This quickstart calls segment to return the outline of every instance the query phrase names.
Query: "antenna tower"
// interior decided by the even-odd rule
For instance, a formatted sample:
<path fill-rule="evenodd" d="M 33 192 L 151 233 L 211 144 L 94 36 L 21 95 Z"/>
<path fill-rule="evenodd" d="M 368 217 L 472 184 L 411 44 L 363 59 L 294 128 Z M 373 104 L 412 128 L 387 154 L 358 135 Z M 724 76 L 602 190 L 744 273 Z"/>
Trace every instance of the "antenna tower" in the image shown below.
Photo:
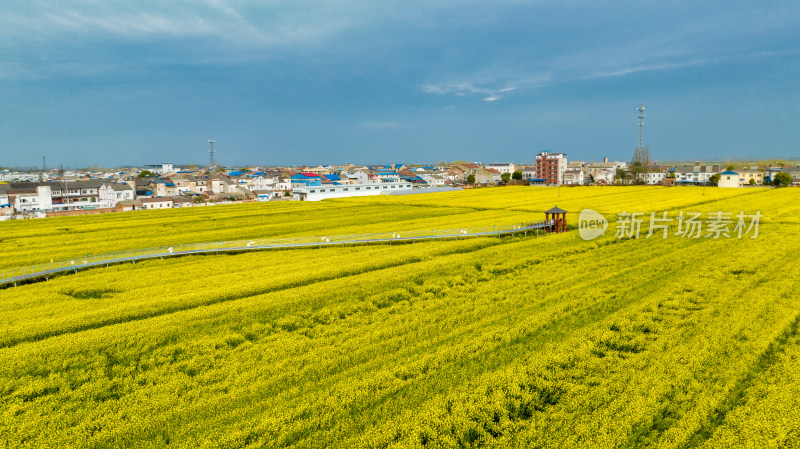
<path fill-rule="evenodd" d="M 640 104 L 638 111 L 638 139 L 637 144 L 631 165 L 631 171 L 637 181 L 641 181 L 639 174 L 647 172 L 651 163 L 649 149 L 644 147 L 643 138 L 645 111 L 645 107 Z"/>
<path fill-rule="evenodd" d="M 644 150 L 643 139 L 644 124 L 645 112 L 645 108 L 641 103 L 637 111 L 639 112 L 638 119 L 639 119 L 638 124 L 638 144 L 637 149 Z"/>
<path fill-rule="evenodd" d="M 215 141 L 211 136 L 208 141 L 210 145 L 209 153 L 210 155 L 210 166 L 212 167 L 216 166 L 214 145 Z"/>

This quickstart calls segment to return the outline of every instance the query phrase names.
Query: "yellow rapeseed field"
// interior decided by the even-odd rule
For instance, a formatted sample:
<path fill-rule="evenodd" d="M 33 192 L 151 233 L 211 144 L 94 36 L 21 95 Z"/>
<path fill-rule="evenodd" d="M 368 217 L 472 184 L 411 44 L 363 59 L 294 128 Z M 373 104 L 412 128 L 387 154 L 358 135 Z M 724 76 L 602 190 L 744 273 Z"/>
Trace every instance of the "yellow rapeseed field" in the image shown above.
<path fill-rule="evenodd" d="M 592 209 L 610 221 L 605 235 L 585 241 L 577 230 L 537 237 L 511 237 L 182 257 L 92 269 L 0 291 L 0 441 L 7 447 L 367 447 L 371 448 L 520 447 L 581 448 L 800 447 L 800 335 L 800 190 L 633 187 L 527 188 L 508 187 L 420 195 L 365 197 L 313 203 L 273 203 L 125 213 L 0 223 L 3 252 L 0 268 L 137 248 L 238 239 L 301 235 L 327 235 L 504 225 L 536 221 L 554 204 L 568 211 L 568 223 L 575 226 L 581 209 Z M 629 213 L 642 213 L 640 239 L 621 232 Z M 729 214 L 728 234 L 715 239 L 710 225 L 717 213 Z M 666 239 L 659 229 L 648 239 L 651 212 L 669 217 Z M 737 237 L 738 214 L 759 217 L 757 237 L 752 227 Z M 686 235 L 684 218 L 696 213 L 704 222 L 699 237 Z"/>

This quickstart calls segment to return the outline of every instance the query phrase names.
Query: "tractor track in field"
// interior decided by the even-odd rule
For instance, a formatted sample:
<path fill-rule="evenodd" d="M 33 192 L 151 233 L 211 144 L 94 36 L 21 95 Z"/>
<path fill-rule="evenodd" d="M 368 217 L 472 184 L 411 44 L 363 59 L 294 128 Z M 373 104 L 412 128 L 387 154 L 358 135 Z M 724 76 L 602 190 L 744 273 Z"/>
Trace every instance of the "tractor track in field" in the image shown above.
<path fill-rule="evenodd" d="M 725 423 L 727 415 L 745 402 L 747 393 L 755 383 L 758 376 L 766 371 L 778 361 L 780 355 L 793 337 L 797 336 L 800 331 L 800 313 L 795 318 L 768 346 L 746 373 L 734 386 L 710 414 L 707 419 L 688 439 L 680 448 L 685 449 L 699 447 L 713 436 L 715 430 Z"/>

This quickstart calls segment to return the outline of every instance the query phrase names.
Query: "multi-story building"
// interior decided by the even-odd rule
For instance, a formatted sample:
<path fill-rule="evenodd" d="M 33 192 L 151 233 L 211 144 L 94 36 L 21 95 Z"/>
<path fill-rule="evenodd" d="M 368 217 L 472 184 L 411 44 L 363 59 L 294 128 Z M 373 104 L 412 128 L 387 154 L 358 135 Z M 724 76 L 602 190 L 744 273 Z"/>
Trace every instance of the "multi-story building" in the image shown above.
<path fill-rule="evenodd" d="M 792 186 L 796 186 L 800 185 L 800 166 L 795 166 L 797 167 L 789 167 L 785 168 L 782 172 L 787 173 L 791 176 L 792 180 Z"/>
<path fill-rule="evenodd" d="M 170 178 L 173 183 L 177 192 L 182 193 L 193 193 L 202 194 L 209 190 L 208 182 L 207 178 L 190 175 L 178 175 Z"/>
<path fill-rule="evenodd" d="M 642 179 L 644 180 L 645 184 L 652 185 L 660 185 L 667 176 L 667 172 L 659 171 L 651 171 L 653 172 L 648 172 L 640 174 Z"/>
<path fill-rule="evenodd" d="M 740 178 L 740 174 L 736 171 L 729 170 L 724 172 L 720 173 L 720 179 L 717 185 L 722 188 L 734 188 L 741 187 Z"/>
<path fill-rule="evenodd" d="M 584 185 L 584 174 L 582 170 L 578 169 L 570 169 L 564 171 L 562 180 L 564 185 Z"/>
<path fill-rule="evenodd" d="M 50 186 L 43 183 L 20 183 L 12 185 L 5 184 L 0 187 L 0 192 L 3 198 L 0 198 L 3 202 L 0 206 L 6 207 L 10 207 L 12 213 L 23 213 L 48 211 L 52 210 L 52 200 Z"/>
<path fill-rule="evenodd" d="M 178 195 L 179 191 L 176 185 L 173 181 L 167 179 L 165 180 L 151 180 L 150 184 L 153 192 L 153 197 L 163 197 L 174 196 Z"/>
<path fill-rule="evenodd" d="M 760 170 L 756 167 L 752 167 L 749 169 L 742 169 L 737 171 L 740 176 L 740 181 L 745 185 L 749 185 L 751 178 L 756 185 L 762 185 L 765 179 L 765 175 L 763 171 Z"/>
<path fill-rule="evenodd" d="M 567 168 L 567 159 L 565 153 L 551 153 L 545 151 L 536 155 L 536 177 L 539 179 L 543 179 L 545 184 L 550 185 L 557 185 L 563 182 L 563 175 Z"/>
<path fill-rule="evenodd" d="M 537 176 L 537 171 L 536 166 L 524 166 L 522 167 L 521 168 L 522 177 L 524 180 L 528 180 L 535 179 Z"/>
<path fill-rule="evenodd" d="M 99 191 L 100 199 L 104 207 L 112 208 L 116 206 L 118 202 L 122 201 L 135 200 L 135 193 L 132 187 L 126 183 L 107 183 L 102 185 Z"/>
<path fill-rule="evenodd" d="M 586 164 L 586 170 L 585 174 L 593 177 L 596 179 L 603 176 L 598 176 L 597 172 L 603 171 L 604 172 L 610 172 L 614 175 L 617 170 L 625 170 L 627 167 L 627 163 L 620 161 L 610 161 L 606 158 L 601 162 L 590 162 Z M 611 181 L 613 183 L 613 176 Z"/>
<path fill-rule="evenodd" d="M 644 172 L 637 174 L 637 178 L 641 180 L 644 184 L 651 185 L 658 185 L 662 184 L 664 180 L 668 175 L 669 167 L 665 166 L 654 165 L 650 165 L 646 167 Z"/>
<path fill-rule="evenodd" d="M 600 185 L 609 185 L 614 183 L 616 173 L 616 169 L 612 168 L 596 169 L 590 175 L 590 180 L 593 180 L 594 183 Z"/>
<path fill-rule="evenodd" d="M 512 163 L 490 163 L 483 168 L 497 170 L 500 174 L 508 173 L 513 174 L 514 171 L 516 171 L 516 165 Z"/>
<path fill-rule="evenodd" d="M 492 184 L 500 182 L 502 180 L 501 173 L 497 170 L 489 168 L 479 168 L 474 171 L 475 181 L 476 184 Z"/>
<path fill-rule="evenodd" d="M 23 183 L 15 183 L 9 184 L 9 188 L 21 191 L 28 190 L 32 191 L 39 188 L 46 188 L 48 199 L 37 199 L 35 208 L 31 209 L 34 204 L 25 196 L 19 198 L 25 199 L 25 207 L 21 209 L 15 209 L 19 212 L 32 210 L 43 211 L 56 211 L 79 210 L 115 207 L 119 200 L 134 199 L 134 190 L 128 183 L 119 183 L 109 180 L 91 180 L 61 181 L 49 182 Z"/>
<path fill-rule="evenodd" d="M 675 166 L 675 174 L 676 184 L 707 184 L 711 176 L 720 173 L 720 169 L 718 165 L 701 165 L 698 161 L 693 165 Z"/>
<path fill-rule="evenodd" d="M 157 175 L 163 175 L 169 173 L 175 172 L 176 168 L 174 164 L 170 163 L 163 163 L 161 164 L 147 165 L 143 168 Z"/>

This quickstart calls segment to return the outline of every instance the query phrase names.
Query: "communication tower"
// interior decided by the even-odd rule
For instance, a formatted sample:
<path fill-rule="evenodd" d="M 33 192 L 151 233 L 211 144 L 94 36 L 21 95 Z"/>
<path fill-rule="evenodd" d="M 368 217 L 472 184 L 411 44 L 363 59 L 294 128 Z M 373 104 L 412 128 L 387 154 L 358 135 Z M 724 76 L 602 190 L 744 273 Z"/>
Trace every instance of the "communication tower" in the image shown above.
<path fill-rule="evenodd" d="M 212 167 L 216 166 L 214 145 L 215 141 L 211 136 L 208 141 L 210 145 L 209 153 L 210 155 L 210 166 Z"/>

